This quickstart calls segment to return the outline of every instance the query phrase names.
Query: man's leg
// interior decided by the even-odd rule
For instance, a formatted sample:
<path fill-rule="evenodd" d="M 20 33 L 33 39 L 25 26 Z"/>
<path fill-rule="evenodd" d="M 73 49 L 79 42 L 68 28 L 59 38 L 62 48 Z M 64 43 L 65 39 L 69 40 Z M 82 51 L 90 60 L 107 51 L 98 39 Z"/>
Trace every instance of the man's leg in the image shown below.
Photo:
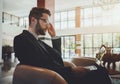
<path fill-rule="evenodd" d="M 106 69 L 102 67 L 96 70 L 93 70 L 89 72 L 87 72 L 87 73 L 84 77 L 80 78 L 77 78 L 78 84 L 112 84 L 111 78 L 110 77 Z"/>

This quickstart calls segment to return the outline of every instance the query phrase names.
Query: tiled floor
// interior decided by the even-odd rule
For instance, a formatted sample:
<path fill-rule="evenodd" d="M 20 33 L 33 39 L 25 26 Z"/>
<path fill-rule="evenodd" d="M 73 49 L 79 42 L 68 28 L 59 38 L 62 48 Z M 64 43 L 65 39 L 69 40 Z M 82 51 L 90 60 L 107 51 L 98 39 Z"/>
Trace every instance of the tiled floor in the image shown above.
<path fill-rule="evenodd" d="M 6 72 L 2 71 L 1 70 L 0 77 L 1 75 L 0 80 L 0 84 L 12 84 L 12 76 L 14 69 L 13 67 L 12 69 Z"/>
<path fill-rule="evenodd" d="M 0 64 L 0 84 L 12 84 L 13 73 L 16 65 L 18 62 L 14 63 L 12 63 L 11 66 L 10 70 L 6 70 L 9 68 L 5 67 L 3 69 L 3 64 Z"/>

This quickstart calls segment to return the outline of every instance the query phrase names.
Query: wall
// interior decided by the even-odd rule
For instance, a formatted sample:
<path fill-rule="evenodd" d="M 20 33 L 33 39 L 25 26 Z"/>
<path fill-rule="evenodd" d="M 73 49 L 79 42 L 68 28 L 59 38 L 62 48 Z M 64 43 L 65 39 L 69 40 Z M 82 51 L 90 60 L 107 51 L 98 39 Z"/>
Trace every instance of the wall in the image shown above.
<path fill-rule="evenodd" d="M 2 44 L 2 17 L 3 5 L 3 0 L 0 0 L 0 63 L 2 60 L 2 46 L 1 48 Z"/>
<path fill-rule="evenodd" d="M 13 40 L 15 36 L 21 33 L 23 29 L 26 29 L 24 28 L 12 25 L 6 24 L 2 24 L 3 28 L 2 26 L 2 45 L 9 45 L 13 46 Z"/>

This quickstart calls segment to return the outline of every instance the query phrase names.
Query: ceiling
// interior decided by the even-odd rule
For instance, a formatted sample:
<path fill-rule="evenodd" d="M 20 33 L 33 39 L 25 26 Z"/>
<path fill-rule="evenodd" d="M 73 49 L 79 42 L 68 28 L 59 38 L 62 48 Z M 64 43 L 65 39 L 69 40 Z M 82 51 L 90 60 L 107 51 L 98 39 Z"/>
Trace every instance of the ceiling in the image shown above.
<path fill-rule="evenodd" d="M 23 16 L 28 16 L 29 12 L 31 8 L 37 6 L 37 0 L 3 0 L 3 11 L 9 13 L 9 14 L 13 14 L 13 15 L 22 17 Z M 103 1 L 101 2 L 106 3 L 108 1 L 115 2 L 116 1 L 120 1 L 120 0 L 59 0 L 55 0 L 55 10 L 58 10 L 56 11 L 60 10 L 74 8 L 78 6 L 84 7 L 82 6 L 88 6 L 93 5 L 93 1 L 96 2 L 98 2 Z M 51 0 L 47 0 L 49 1 Z"/>
<path fill-rule="evenodd" d="M 14 15 L 22 17 L 20 16 L 27 16 L 29 12 L 32 7 L 37 6 L 37 0 L 3 0 L 3 11 Z M 91 3 L 93 1 L 91 0 L 77 0 L 77 2 L 75 3 L 76 0 L 55 0 L 55 10 L 59 10 L 71 8 L 78 6 L 86 5 Z M 73 3 L 74 1 L 74 5 Z"/>

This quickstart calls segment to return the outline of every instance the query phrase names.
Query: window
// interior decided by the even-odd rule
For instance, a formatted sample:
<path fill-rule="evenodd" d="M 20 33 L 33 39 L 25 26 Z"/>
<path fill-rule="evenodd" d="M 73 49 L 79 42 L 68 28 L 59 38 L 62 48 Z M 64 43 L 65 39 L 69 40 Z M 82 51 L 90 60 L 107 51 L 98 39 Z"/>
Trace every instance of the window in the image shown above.
<path fill-rule="evenodd" d="M 75 57 L 75 36 L 63 36 L 62 39 L 62 46 L 61 47 L 62 51 L 62 55 L 63 59 L 69 59 L 73 57 L 74 55 Z"/>
<path fill-rule="evenodd" d="M 62 29 L 75 28 L 75 10 L 67 10 L 65 11 L 55 12 L 55 23 L 54 21 L 55 25 L 55 28 L 58 29 Z"/>
<path fill-rule="evenodd" d="M 88 34 L 84 35 L 83 33 L 82 38 L 82 46 L 83 44 L 82 48 L 81 52 L 82 51 L 81 55 L 84 56 L 95 57 L 96 56 L 96 52 L 97 54 L 99 50 L 102 44 L 103 44 L 108 47 L 111 47 L 112 49 L 112 53 L 115 53 L 120 54 L 120 33 L 105 33 L 101 34 Z"/>

